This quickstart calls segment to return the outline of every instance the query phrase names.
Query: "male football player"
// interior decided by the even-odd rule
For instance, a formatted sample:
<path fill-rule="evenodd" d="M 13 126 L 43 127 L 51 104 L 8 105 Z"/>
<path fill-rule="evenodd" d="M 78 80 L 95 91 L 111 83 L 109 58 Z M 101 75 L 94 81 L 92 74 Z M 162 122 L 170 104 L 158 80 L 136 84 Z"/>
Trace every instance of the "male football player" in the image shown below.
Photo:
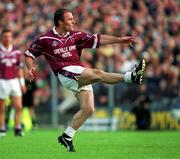
<path fill-rule="evenodd" d="M 141 60 L 140 64 L 131 72 L 127 72 L 124 74 L 114 73 L 110 73 L 97 69 L 84 68 L 80 60 L 81 52 L 84 48 L 97 48 L 107 44 L 124 43 L 132 45 L 136 43 L 135 38 L 130 36 L 120 37 L 116 37 L 107 35 L 97 34 L 88 34 L 84 32 L 74 30 L 75 22 L 73 15 L 71 11 L 67 9 L 58 9 L 54 15 L 54 26 L 51 30 L 44 34 L 40 36 L 30 45 L 28 49 L 25 53 L 26 58 L 25 59 L 28 69 L 28 75 L 30 80 L 33 80 L 35 78 L 36 72 L 33 61 L 35 58 L 43 54 L 55 74 L 58 78 L 62 85 L 68 89 L 72 90 L 77 98 L 80 104 L 80 110 L 74 115 L 71 123 L 64 133 L 58 137 L 58 141 L 67 148 L 67 150 L 71 152 L 75 151 L 72 140 L 76 132 L 91 115 L 94 111 L 94 97 L 93 90 L 91 84 L 97 82 L 101 82 L 109 84 L 113 84 L 121 82 L 132 82 L 136 83 L 141 84 L 145 68 L 145 59 Z"/>
<path fill-rule="evenodd" d="M 17 136 L 23 136 L 23 134 L 21 126 L 22 106 L 22 92 L 26 91 L 25 83 L 23 73 L 21 58 L 21 51 L 14 46 L 13 43 L 13 32 L 9 29 L 4 29 L 1 34 L 0 55 L 0 137 L 6 135 L 5 116 L 5 110 L 6 100 L 9 96 L 10 98 L 12 107 L 16 108 L 15 109 L 15 123 L 14 134 Z"/>

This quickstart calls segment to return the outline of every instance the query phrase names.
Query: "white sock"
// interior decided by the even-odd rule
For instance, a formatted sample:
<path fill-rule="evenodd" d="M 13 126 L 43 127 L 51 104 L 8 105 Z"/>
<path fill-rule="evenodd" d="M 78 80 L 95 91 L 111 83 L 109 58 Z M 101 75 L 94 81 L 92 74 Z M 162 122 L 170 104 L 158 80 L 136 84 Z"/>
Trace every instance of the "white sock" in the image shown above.
<path fill-rule="evenodd" d="M 6 130 L 6 127 L 4 126 L 3 125 L 0 129 L 1 130 Z"/>
<path fill-rule="evenodd" d="M 131 77 L 132 72 L 126 72 L 124 76 L 124 81 L 128 83 L 131 83 L 132 82 Z"/>
<path fill-rule="evenodd" d="M 15 129 L 21 129 L 21 125 L 17 125 L 16 124 Z"/>
<path fill-rule="evenodd" d="M 75 131 L 72 127 L 68 127 L 64 132 L 65 134 L 72 138 L 73 138 L 74 134 L 75 136 L 76 131 L 76 129 Z"/>

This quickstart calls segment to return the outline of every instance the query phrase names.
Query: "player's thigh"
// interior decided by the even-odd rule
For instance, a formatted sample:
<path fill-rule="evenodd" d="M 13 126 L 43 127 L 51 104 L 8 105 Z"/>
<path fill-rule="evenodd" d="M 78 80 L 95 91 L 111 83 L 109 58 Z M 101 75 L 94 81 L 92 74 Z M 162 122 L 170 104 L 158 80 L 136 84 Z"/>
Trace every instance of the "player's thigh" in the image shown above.
<path fill-rule="evenodd" d="M 5 111 L 6 101 L 6 97 L 7 99 L 10 91 L 10 87 L 8 81 L 3 79 L 0 79 L 0 110 L 1 112 Z"/>
<path fill-rule="evenodd" d="M 101 80 L 101 78 L 104 72 L 102 70 L 96 69 L 91 69 L 85 68 L 87 69 L 83 69 L 85 70 L 83 71 L 78 79 L 78 82 L 80 87 L 85 85 L 92 84 Z"/>
<path fill-rule="evenodd" d="M 81 109 L 85 111 L 89 111 L 92 112 L 94 111 L 94 95 L 93 91 L 88 90 L 84 90 L 79 92 L 76 94 L 77 99 L 79 100 Z"/>
<path fill-rule="evenodd" d="M 11 103 L 12 107 L 14 107 L 16 109 L 22 109 L 22 96 L 11 96 L 10 99 L 11 99 Z"/>

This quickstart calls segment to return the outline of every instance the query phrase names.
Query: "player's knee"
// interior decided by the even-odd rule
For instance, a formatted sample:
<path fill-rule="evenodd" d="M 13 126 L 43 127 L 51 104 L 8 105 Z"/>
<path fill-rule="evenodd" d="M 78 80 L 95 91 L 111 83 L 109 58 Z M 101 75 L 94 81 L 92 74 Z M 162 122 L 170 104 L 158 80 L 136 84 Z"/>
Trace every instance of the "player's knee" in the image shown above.
<path fill-rule="evenodd" d="M 86 111 L 86 116 L 88 116 L 88 117 L 92 115 L 94 111 L 94 108 L 88 108 Z"/>
<path fill-rule="evenodd" d="M 17 112 L 21 112 L 23 108 L 22 107 L 21 105 L 18 105 L 14 107 Z"/>
<path fill-rule="evenodd" d="M 89 107 L 85 109 L 82 109 L 83 114 L 88 117 L 92 115 L 95 110 L 94 107 Z"/>
<path fill-rule="evenodd" d="M 90 107 L 88 110 L 88 114 L 91 115 L 93 114 L 95 110 L 94 107 Z"/>
<path fill-rule="evenodd" d="M 95 78 L 96 82 L 101 81 L 102 81 L 104 73 L 104 71 L 97 69 L 95 69 L 94 72 L 96 79 Z"/>

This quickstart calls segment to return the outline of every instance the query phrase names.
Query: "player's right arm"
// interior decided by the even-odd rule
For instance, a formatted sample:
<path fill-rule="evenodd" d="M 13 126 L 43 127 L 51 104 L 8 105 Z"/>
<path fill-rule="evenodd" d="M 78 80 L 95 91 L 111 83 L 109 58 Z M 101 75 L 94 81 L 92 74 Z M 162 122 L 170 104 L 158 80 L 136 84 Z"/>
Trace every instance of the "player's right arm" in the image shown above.
<path fill-rule="evenodd" d="M 27 74 L 28 79 L 31 81 L 33 81 L 35 79 L 36 75 L 36 67 L 34 65 L 34 61 L 31 57 L 27 56 L 25 58 L 25 63 L 28 69 Z"/>
<path fill-rule="evenodd" d="M 33 81 L 35 79 L 37 72 L 36 73 L 36 68 L 34 64 L 34 59 L 37 57 L 42 55 L 41 53 L 42 49 L 40 40 L 37 38 L 36 40 L 31 43 L 28 49 L 25 53 L 25 63 L 28 69 L 27 76 L 30 81 Z"/>

